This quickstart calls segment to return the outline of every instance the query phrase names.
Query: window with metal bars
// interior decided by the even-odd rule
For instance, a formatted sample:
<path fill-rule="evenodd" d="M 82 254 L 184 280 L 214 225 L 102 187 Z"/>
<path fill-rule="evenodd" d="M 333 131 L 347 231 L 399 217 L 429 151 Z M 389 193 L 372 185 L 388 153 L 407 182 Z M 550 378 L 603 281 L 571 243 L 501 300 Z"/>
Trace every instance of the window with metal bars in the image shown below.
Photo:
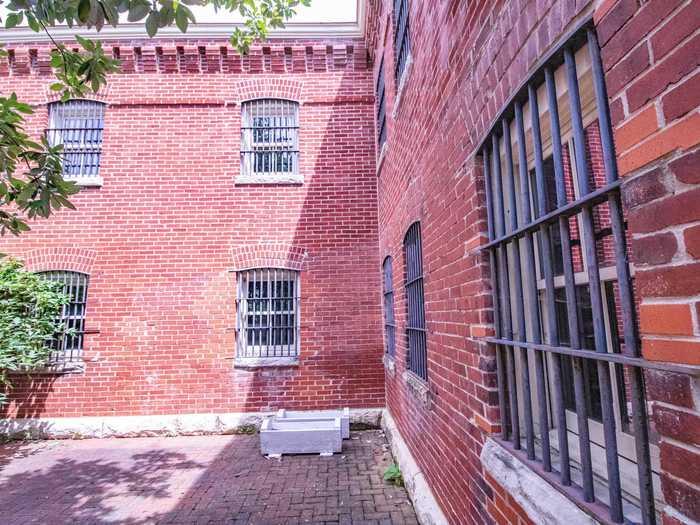
<path fill-rule="evenodd" d="M 394 43 L 395 77 L 397 89 L 400 83 L 410 55 L 410 41 L 409 18 L 409 0 L 394 0 L 394 6 L 393 10 L 394 16 Z"/>
<path fill-rule="evenodd" d="M 99 178 L 99 173 L 102 145 L 104 121 L 104 103 L 87 100 L 70 100 L 66 102 L 57 102 L 49 104 L 49 126 L 46 132 L 48 141 L 52 146 L 63 145 L 63 175 L 65 179 L 79 182 Z"/>
<path fill-rule="evenodd" d="M 293 101 L 278 99 L 258 99 L 244 102 L 242 106 L 241 176 L 268 176 L 282 178 L 299 174 L 299 104 Z"/>
<path fill-rule="evenodd" d="M 655 494 L 659 497 L 658 448 L 648 428 L 644 388 L 644 371 L 651 368 L 691 374 L 683 366 L 647 361 L 641 358 L 632 269 L 628 266 L 627 241 L 603 69 L 595 30 L 587 24 L 551 55 L 506 108 L 482 146 L 490 242 L 486 246 L 491 264 L 496 335 L 485 339 L 496 346 L 502 442 L 552 482 L 557 483 L 602 521 L 656 523 Z"/>
<path fill-rule="evenodd" d="M 237 358 L 258 358 L 297 357 L 299 352 L 300 320 L 299 316 L 300 298 L 300 280 L 298 271 L 272 268 L 262 268 L 242 271 L 238 273 L 237 312 Z"/>
<path fill-rule="evenodd" d="M 62 306 L 60 321 L 67 333 L 58 335 L 49 342 L 51 351 L 47 365 L 58 365 L 82 360 L 85 325 L 86 306 L 88 283 L 88 275 L 80 273 L 67 271 L 50 271 L 41 273 L 46 279 L 61 283 L 63 287 L 63 293 L 69 297 L 69 303 Z"/>
<path fill-rule="evenodd" d="M 380 154 L 386 139 L 386 109 L 385 90 L 384 67 L 384 58 L 382 58 L 379 69 L 376 84 L 376 92 L 375 92 L 377 104 L 377 136 L 378 146 L 377 150 Z"/>
<path fill-rule="evenodd" d="M 385 338 L 385 352 L 389 357 L 394 357 L 395 353 L 395 329 L 394 306 L 393 273 L 392 267 L 393 259 L 389 256 L 385 258 L 382 266 L 383 280 L 383 295 Z"/>
<path fill-rule="evenodd" d="M 425 381 L 428 375 L 424 299 L 422 250 L 420 222 L 416 222 L 409 227 L 404 239 L 404 258 L 405 262 L 404 283 L 407 311 L 407 321 L 406 328 L 408 352 L 407 357 L 407 369 Z"/>

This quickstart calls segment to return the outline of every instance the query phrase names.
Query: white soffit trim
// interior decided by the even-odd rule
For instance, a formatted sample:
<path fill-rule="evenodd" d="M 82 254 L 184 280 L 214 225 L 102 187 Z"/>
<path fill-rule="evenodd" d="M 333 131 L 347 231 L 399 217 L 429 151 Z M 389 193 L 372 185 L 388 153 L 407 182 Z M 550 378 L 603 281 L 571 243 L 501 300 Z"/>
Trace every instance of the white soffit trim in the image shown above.
<path fill-rule="evenodd" d="M 364 36 L 366 0 L 356 0 L 355 20 L 344 22 L 291 22 L 284 28 L 271 31 L 267 40 L 290 39 L 337 39 L 358 38 Z M 143 23 L 123 23 L 117 27 L 105 26 L 100 32 L 78 28 L 71 29 L 65 26 L 50 28 L 52 37 L 58 41 L 73 40 L 76 33 L 89 38 L 97 38 L 101 40 L 148 39 Z M 232 23 L 208 22 L 191 25 L 185 34 L 173 26 L 161 28 L 152 40 L 196 39 L 229 39 L 235 27 L 242 27 L 241 24 Z M 37 42 L 50 41 L 46 33 L 36 33 L 25 26 L 9 30 L 2 29 L 2 42 L 7 43 Z"/>

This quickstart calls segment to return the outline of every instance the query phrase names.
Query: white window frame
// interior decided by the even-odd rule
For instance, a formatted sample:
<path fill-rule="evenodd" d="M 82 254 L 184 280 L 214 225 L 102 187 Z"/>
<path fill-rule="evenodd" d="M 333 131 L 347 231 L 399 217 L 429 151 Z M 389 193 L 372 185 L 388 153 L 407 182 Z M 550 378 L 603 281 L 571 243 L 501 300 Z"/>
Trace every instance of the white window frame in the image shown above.
<path fill-rule="evenodd" d="M 100 186 L 104 183 L 100 174 L 104 128 L 105 104 L 99 101 L 87 99 L 72 99 L 65 102 L 53 102 L 48 105 L 48 128 L 46 132 L 48 141 L 51 146 L 63 145 L 64 164 L 64 171 L 63 178 L 82 186 Z M 72 173 L 66 169 L 67 160 L 66 155 L 78 154 L 82 160 L 86 158 L 91 158 L 96 161 L 96 165 L 83 171 L 84 164 L 81 164 L 81 170 L 77 173 Z M 85 140 L 89 137 L 95 140 Z"/>
<path fill-rule="evenodd" d="M 241 105 L 241 157 L 240 174 L 236 179 L 236 183 L 270 183 L 274 184 L 287 183 L 303 183 L 303 177 L 300 171 L 299 154 L 299 137 L 300 105 L 297 101 L 281 98 L 259 98 L 244 101 Z M 270 164 L 276 164 L 276 155 L 286 155 L 290 166 L 290 170 L 261 170 L 256 168 L 256 155 L 268 153 L 271 157 Z M 256 140 L 257 130 L 268 130 L 267 134 L 273 139 L 265 141 Z M 270 119 L 269 125 L 259 126 L 258 119 Z"/>
<path fill-rule="evenodd" d="M 236 364 L 240 366 L 259 366 L 285 364 L 297 364 L 300 355 L 301 315 L 301 276 L 299 271 L 282 268 L 250 268 L 237 272 L 237 309 Z M 290 295 L 280 297 L 270 293 L 278 287 L 274 283 L 292 283 Z M 282 339 L 282 330 L 285 331 L 287 343 L 270 344 L 277 329 L 278 338 Z M 252 282 L 254 295 L 259 283 L 260 296 L 250 297 L 250 283 Z M 272 316 L 279 316 L 284 325 L 275 327 Z M 250 307 L 253 301 L 260 303 L 260 308 Z M 267 329 L 267 335 L 263 339 L 261 331 Z M 249 344 L 249 336 L 252 332 L 254 340 Z"/>

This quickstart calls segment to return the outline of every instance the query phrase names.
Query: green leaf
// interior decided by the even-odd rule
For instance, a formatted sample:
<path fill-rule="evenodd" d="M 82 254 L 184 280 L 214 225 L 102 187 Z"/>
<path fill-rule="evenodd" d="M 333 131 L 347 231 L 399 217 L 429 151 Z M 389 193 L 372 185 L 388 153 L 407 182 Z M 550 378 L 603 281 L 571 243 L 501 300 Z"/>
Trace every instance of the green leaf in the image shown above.
<path fill-rule="evenodd" d="M 155 11 L 151 11 L 146 20 L 145 25 L 148 36 L 152 38 L 156 34 L 158 30 L 159 20 L 159 14 Z"/>
<path fill-rule="evenodd" d="M 183 5 L 176 12 L 176 16 L 175 18 L 177 27 L 180 31 L 184 33 L 187 31 L 189 21 L 188 16 Z"/>
<path fill-rule="evenodd" d="M 12 13 L 8 15 L 5 24 L 5 29 L 10 29 L 15 27 L 20 24 L 23 20 L 23 12 L 17 13 Z"/>
<path fill-rule="evenodd" d="M 143 19 L 150 11 L 150 4 L 141 0 L 137 0 L 132 2 L 129 8 L 129 12 L 127 18 L 128 22 L 135 22 Z"/>
<path fill-rule="evenodd" d="M 61 91 L 64 89 L 64 85 L 62 83 L 58 82 L 54 83 L 53 82 L 50 86 L 50 89 L 53 91 Z"/>
<path fill-rule="evenodd" d="M 78 8 L 78 16 L 79 20 L 83 23 L 87 22 L 90 15 L 91 5 L 91 0 L 80 0 Z"/>

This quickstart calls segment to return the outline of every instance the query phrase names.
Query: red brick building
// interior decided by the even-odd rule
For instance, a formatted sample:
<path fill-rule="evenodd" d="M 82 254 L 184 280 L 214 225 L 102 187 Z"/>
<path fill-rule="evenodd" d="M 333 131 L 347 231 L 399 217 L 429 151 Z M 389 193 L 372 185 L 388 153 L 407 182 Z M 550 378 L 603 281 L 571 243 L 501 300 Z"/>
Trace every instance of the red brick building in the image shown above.
<path fill-rule="evenodd" d="M 2 250 L 23 257 L 35 271 L 73 271 L 89 276 L 81 366 L 69 373 L 35 376 L 14 391 L 5 425 L 22 427 L 28 418 L 90 417 L 104 426 L 139 425 L 127 417 L 220 414 L 220 419 L 277 408 L 386 407 L 383 422 L 420 516 L 428 523 L 556 523 L 631 522 L 685 524 L 700 521 L 700 367 L 700 98 L 698 86 L 700 6 L 696 0 L 508 1 L 490 2 L 367 0 L 361 37 L 272 40 L 241 59 L 219 40 L 115 40 L 108 45 L 125 65 L 99 99 L 104 105 L 99 178 L 76 197 L 78 212 L 61 214 L 18 239 L 2 239 Z M 15 90 L 35 104 L 34 129 L 62 129 L 50 112 L 45 45 L 17 44 L 0 71 L 0 91 Z M 198 425 L 184 416 L 177 424 Z"/>

